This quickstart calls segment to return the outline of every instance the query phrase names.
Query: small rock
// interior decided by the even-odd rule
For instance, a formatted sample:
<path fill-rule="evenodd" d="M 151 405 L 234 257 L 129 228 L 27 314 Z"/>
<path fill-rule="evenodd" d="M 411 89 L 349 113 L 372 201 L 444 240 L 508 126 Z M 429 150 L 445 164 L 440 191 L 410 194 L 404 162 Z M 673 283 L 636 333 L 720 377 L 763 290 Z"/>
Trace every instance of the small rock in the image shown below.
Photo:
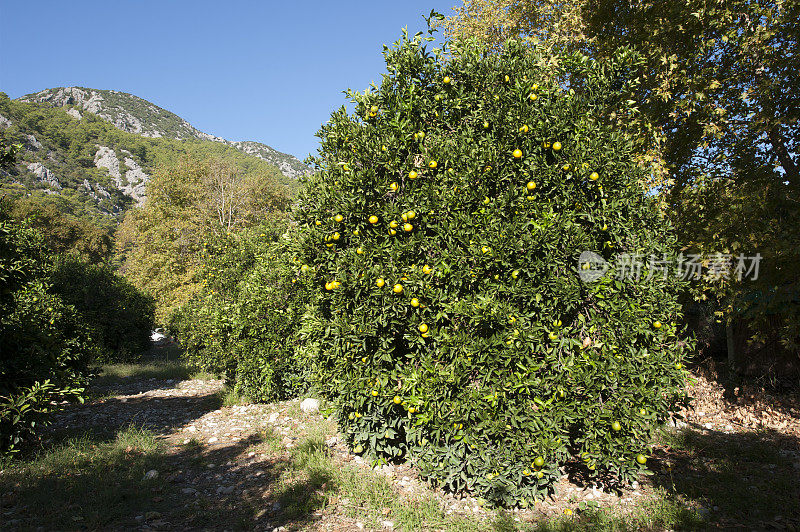
<path fill-rule="evenodd" d="M 319 400 L 312 398 L 306 398 L 301 402 L 300 407 L 301 411 L 305 413 L 318 413 L 320 404 Z"/>
<path fill-rule="evenodd" d="M 632 489 L 635 489 L 633 490 L 639 489 L 640 485 L 639 485 L 638 481 L 633 481 L 631 484 Z"/>
<path fill-rule="evenodd" d="M 134 517 L 137 522 L 141 522 L 145 520 L 145 516 L 143 515 L 138 515 Z"/>
<path fill-rule="evenodd" d="M 248 453 L 248 456 L 249 458 L 253 458 L 254 457 L 256 453 L 251 451 L 251 452 Z"/>
<path fill-rule="evenodd" d="M 193 488 L 189 487 L 185 488 L 184 488 L 181 490 L 183 494 L 189 495 L 196 494 L 197 492 L 197 490 Z"/>
<path fill-rule="evenodd" d="M 365 526 L 364 524 L 360 522 L 356 522 L 356 526 L 359 530 L 363 530 Z"/>
<path fill-rule="evenodd" d="M 158 471 L 156 470 L 150 470 L 145 473 L 143 480 L 151 480 L 156 479 L 159 475 Z"/>
<path fill-rule="evenodd" d="M 281 415 L 277 412 L 272 412 L 274 413 L 271 413 L 268 419 L 268 422 L 271 423 L 275 423 L 279 417 Z"/>
<path fill-rule="evenodd" d="M 697 511 L 701 518 L 706 519 L 710 516 L 710 512 L 711 513 L 709 509 L 704 507 L 700 507 Z"/>
<path fill-rule="evenodd" d="M 386 521 L 382 521 L 382 525 L 384 528 L 388 528 L 390 529 L 394 528 L 394 522 L 392 521 L 384 520 Z"/>
<path fill-rule="evenodd" d="M 278 502 L 274 502 L 272 506 L 272 510 L 273 512 L 277 512 L 281 510 L 282 507 L 280 503 Z"/>
<path fill-rule="evenodd" d="M 216 493 L 219 494 L 225 495 L 226 494 L 230 494 L 234 491 L 234 487 L 232 486 L 221 486 L 217 488 Z"/>
<path fill-rule="evenodd" d="M 154 511 L 150 511 L 145 513 L 144 517 L 147 521 L 160 518 L 161 516 L 160 512 Z"/>
<path fill-rule="evenodd" d="M 703 424 L 703 428 L 707 430 L 712 430 L 713 428 L 713 426 L 710 422 L 708 423 Z"/>

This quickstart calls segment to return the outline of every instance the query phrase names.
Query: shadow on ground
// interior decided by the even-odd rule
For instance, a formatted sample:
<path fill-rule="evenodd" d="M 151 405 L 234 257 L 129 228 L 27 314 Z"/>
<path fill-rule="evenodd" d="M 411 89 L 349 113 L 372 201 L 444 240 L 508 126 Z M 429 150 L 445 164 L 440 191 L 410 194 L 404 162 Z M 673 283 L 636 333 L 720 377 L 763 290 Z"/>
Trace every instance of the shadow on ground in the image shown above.
<path fill-rule="evenodd" d="M 0 509 L 6 521 L 5 529 L 89 529 L 120 530 L 146 526 L 153 529 L 187 530 L 271 529 L 282 526 L 301 527 L 315 520 L 316 514 L 325 504 L 324 485 L 331 480 L 330 473 L 322 469 L 292 467 L 293 463 L 326 448 L 322 443 L 304 442 L 310 448 L 275 454 L 256 453 L 260 446 L 268 445 L 276 436 L 267 432 L 222 447 L 205 447 L 194 442 L 169 450 L 157 444 L 150 432 L 124 430 L 113 440 L 99 443 L 89 439 L 78 440 L 50 452 L 44 457 L 0 472 Z"/>
<path fill-rule="evenodd" d="M 699 503 L 709 521 L 724 527 L 755 529 L 775 528 L 800 529 L 800 440 L 793 436 L 770 430 L 727 433 L 723 432 L 685 429 L 665 437 L 666 443 L 654 457 L 653 464 L 656 473 L 652 478 L 654 485 L 685 499 Z"/>
<path fill-rule="evenodd" d="M 125 427 L 133 426 L 149 430 L 159 434 L 165 434 L 191 423 L 221 406 L 221 398 L 217 392 L 202 395 L 157 397 L 144 396 L 126 399 L 114 398 L 100 399 L 88 404 L 74 406 L 59 415 L 57 421 L 47 430 L 45 444 L 51 445 L 79 435 L 87 435 L 97 443 L 109 440 Z"/>

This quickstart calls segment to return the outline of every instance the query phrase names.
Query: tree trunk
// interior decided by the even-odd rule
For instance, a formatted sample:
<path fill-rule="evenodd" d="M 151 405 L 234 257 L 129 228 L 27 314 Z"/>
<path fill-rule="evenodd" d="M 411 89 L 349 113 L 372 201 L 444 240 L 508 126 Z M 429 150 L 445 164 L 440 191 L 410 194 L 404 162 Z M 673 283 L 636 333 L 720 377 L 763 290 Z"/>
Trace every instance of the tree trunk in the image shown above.
<path fill-rule="evenodd" d="M 737 370 L 736 349 L 732 318 L 728 317 L 726 321 L 727 355 L 728 355 L 728 367 L 729 373 L 734 374 Z"/>

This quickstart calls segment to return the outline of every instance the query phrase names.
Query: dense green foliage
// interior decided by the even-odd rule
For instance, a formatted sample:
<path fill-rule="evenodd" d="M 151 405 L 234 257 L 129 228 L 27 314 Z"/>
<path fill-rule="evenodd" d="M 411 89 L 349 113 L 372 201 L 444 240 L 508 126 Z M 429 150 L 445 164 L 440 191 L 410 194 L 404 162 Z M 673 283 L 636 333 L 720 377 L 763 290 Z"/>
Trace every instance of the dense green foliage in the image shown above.
<path fill-rule="evenodd" d="M 10 220 L 3 208 L 0 216 L 0 452 L 14 452 L 24 438 L 33 432 L 49 412 L 55 411 L 62 400 L 80 398 L 88 375 L 88 364 L 95 356 L 96 350 L 88 329 L 74 309 L 51 291 L 48 278 L 51 267 L 42 245 L 42 238 L 34 231 Z"/>
<path fill-rule="evenodd" d="M 85 217 L 75 216 L 58 209 L 60 201 L 48 203 L 44 197 L 29 196 L 12 203 L 0 198 L 0 453 L 15 453 L 25 439 L 33 434 L 65 400 L 83 400 L 83 389 L 90 375 L 89 364 L 103 358 L 112 359 L 133 349 L 144 349 L 152 323 L 153 307 L 151 300 L 137 291 L 105 264 L 92 264 L 86 260 L 99 260 L 107 254 L 108 246 L 96 248 L 93 236 L 100 235 L 99 241 L 108 243 L 108 231 Z M 0 162 L 0 170 L 13 165 L 15 153 L 10 151 L 7 158 Z"/>
<path fill-rule="evenodd" d="M 224 241 L 229 233 L 251 226 L 260 220 L 264 223 L 271 219 L 281 219 L 289 201 L 284 189 L 266 176 L 249 176 L 229 172 L 229 167 L 217 160 L 199 160 L 187 158 L 174 165 L 161 168 L 148 183 L 148 199 L 144 206 L 128 213 L 117 234 L 118 253 L 125 275 L 138 288 L 152 295 L 156 301 L 156 320 L 160 323 L 169 322 L 172 313 L 186 303 L 201 288 L 201 278 L 197 275 L 204 262 L 205 247 Z"/>
<path fill-rule="evenodd" d="M 641 113 L 621 125 L 636 133 L 641 158 L 652 165 L 657 191 L 688 253 L 702 253 L 708 273 L 717 253 L 734 257 L 762 255 L 758 279 L 708 275 L 697 284 L 696 297 L 707 300 L 720 319 L 739 331 L 738 340 L 750 341 L 749 353 L 765 352 L 775 366 L 782 352 L 792 356 L 796 368 L 800 351 L 800 277 L 798 273 L 800 234 L 797 204 L 800 199 L 798 104 L 800 56 L 800 3 L 769 0 L 593 1 L 583 0 L 567 4 L 540 0 L 466 0 L 456 15 L 444 22 L 453 38 L 474 38 L 497 45 L 509 37 L 522 37 L 534 46 L 551 49 L 577 49 L 597 59 L 614 55 L 619 47 L 633 47 L 644 59 L 638 69 L 640 85 L 629 97 Z"/>
<path fill-rule="evenodd" d="M 108 362 L 134 359 L 150 347 L 149 338 L 153 326 L 155 306 L 153 298 L 143 293 L 107 264 L 92 264 L 71 256 L 64 256 L 57 261 L 51 277 L 53 293 L 58 294 L 64 302 L 74 307 L 80 319 L 88 328 L 99 352 L 96 360 Z"/>
<path fill-rule="evenodd" d="M 299 325 L 310 293 L 294 280 L 295 265 L 289 261 L 291 241 L 291 232 L 281 237 L 286 227 L 284 222 L 265 226 L 258 226 L 223 237 L 205 248 L 204 264 L 199 274 L 203 288 L 177 314 L 172 327 L 185 347 L 187 359 L 198 367 L 224 376 L 239 394 L 256 401 L 272 401 L 292 397 L 306 388 L 307 371 L 294 360 L 294 351 L 300 348 Z"/>
<path fill-rule="evenodd" d="M 54 195 L 36 191 L 28 191 L 24 189 L 9 190 L 7 197 L 11 202 L 10 215 L 14 220 L 23 221 L 42 235 L 46 248 L 56 254 L 68 254 L 90 263 L 99 263 L 111 260 L 113 256 L 114 240 L 113 236 L 117 225 L 114 218 L 86 210 L 85 206 L 77 202 L 74 196 Z"/>
<path fill-rule="evenodd" d="M 580 280 L 577 267 L 582 250 L 594 251 L 619 268 L 624 253 L 674 262 L 677 240 L 652 198 L 641 191 L 642 169 L 636 164 L 633 141 L 615 129 L 616 120 L 634 112 L 626 105 L 636 58 L 624 53 L 608 61 L 591 61 L 579 54 L 563 56 L 554 68 L 537 52 L 511 42 L 495 55 L 474 44 L 456 48 L 445 62 L 442 50 L 427 51 L 421 36 L 385 51 L 388 71 L 379 87 L 351 95 L 356 112 L 337 111 L 322 129 L 318 173 L 304 185 L 296 218 L 302 230 L 299 273 L 315 288 L 320 299 L 315 314 L 321 349 L 303 361 L 314 369 L 317 383 L 336 402 L 342 431 L 356 450 L 383 459 L 409 456 L 428 477 L 456 491 L 468 490 L 504 505 L 526 504 L 551 489 L 568 460 L 582 458 L 590 475 L 613 475 L 629 481 L 642 471 L 651 431 L 666 419 L 683 392 L 683 344 L 677 337 L 679 279 L 674 274 L 613 277 L 614 270 L 593 284 Z"/>

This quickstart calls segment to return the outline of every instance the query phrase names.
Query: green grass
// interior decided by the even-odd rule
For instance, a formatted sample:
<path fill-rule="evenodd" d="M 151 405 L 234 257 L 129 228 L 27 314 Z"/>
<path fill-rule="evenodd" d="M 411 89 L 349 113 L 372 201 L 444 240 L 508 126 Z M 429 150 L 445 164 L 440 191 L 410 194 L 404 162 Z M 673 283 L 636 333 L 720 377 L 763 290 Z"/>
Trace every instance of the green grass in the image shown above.
<path fill-rule="evenodd" d="M 311 425 L 307 434 L 292 451 L 291 458 L 279 484 L 277 500 L 285 510 L 284 519 L 295 524 L 315 511 L 323 510 L 332 502 L 346 499 L 348 503 L 343 510 L 345 516 L 363 522 L 367 528 L 382 528 L 381 522 L 390 519 L 398 530 L 444 529 L 451 530 L 475 530 L 475 522 L 462 517 L 446 515 L 438 501 L 431 497 L 423 497 L 419 499 L 401 500 L 396 490 L 386 478 L 371 471 L 365 471 L 353 465 L 335 462 L 324 442 L 325 435 L 335 432 L 335 425 L 329 420 L 320 420 L 315 424 Z"/>
<path fill-rule="evenodd" d="M 226 386 L 217 393 L 218 399 L 221 406 L 226 407 L 249 404 L 252 402 L 248 397 L 242 395 L 235 390 L 235 388 L 228 386 Z"/>
<path fill-rule="evenodd" d="M 109 364 L 102 366 L 100 374 L 92 383 L 95 387 L 108 387 L 135 380 L 143 380 L 148 379 L 165 380 L 172 379 L 177 381 L 188 379 L 192 373 L 182 361 L 165 360 L 167 361 L 154 361 L 143 363 L 123 363 Z"/>
<path fill-rule="evenodd" d="M 189 375 L 189 379 L 196 380 L 207 381 L 214 380 L 218 380 L 221 378 L 214 374 L 204 370 L 198 370 L 193 372 Z"/>
<path fill-rule="evenodd" d="M 164 459 L 154 435 L 148 431 L 135 427 L 128 427 L 118 433 L 114 439 L 104 442 L 96 442 L 87 437 L 73 439 L 28 460 L 5 463 L 1 478 L 5 493 L 2 507 L 6 521 L 21 528 L 70 529 L 83 528 L 100 529 L 110 526 L 135 526 L 135 514 L 144 509 L 166 511 L 151 500 L 153 488 L 160 489 L 164 481 L 160 478 L 144 481 L 143 476 L 150 469 L 160 469 Z"/>

